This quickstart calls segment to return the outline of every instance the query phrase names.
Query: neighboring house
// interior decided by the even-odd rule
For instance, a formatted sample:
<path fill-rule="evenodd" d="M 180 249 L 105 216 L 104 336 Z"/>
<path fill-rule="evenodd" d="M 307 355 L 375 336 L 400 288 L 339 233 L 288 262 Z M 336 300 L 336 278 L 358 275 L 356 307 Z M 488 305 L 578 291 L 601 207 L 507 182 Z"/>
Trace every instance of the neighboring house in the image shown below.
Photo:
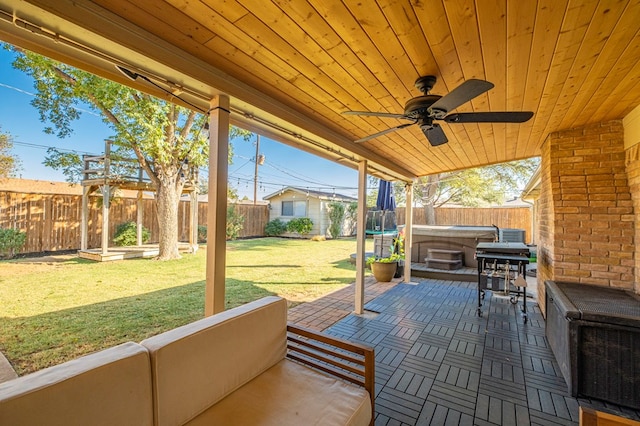
<path fill-rule="evenodd" d="M 311 219 L 313 223 L 313 228 L 309 236 L 318 235 L 330 236 L 328 231 L 330 224 L 328 209 L 329 204 L 336 202 L 345 204 L 345 220 L 343 224 L 341 236 L 352 236 L 355 229 L 354 223 L 347 216 L 348 205 L 357 202 L 356 198 L 334 193 L 324 192 L 292 187 L 286 187 L 281 190 L 263 197 L 270 202 L 270 220 L 279 219 L 286 222 L 299 217 L 307 217 Z M 284 234 L 292 237 L 295 234 Z"/>

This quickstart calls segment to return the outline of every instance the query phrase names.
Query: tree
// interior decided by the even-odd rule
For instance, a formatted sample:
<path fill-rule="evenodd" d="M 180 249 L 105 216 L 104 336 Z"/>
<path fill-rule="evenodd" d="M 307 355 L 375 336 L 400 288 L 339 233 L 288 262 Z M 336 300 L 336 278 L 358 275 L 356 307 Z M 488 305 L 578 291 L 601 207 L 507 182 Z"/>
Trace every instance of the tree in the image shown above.
<path fill-rule="evenodd" d="M 11 150 L 13 146 L 11 136 L 9 133 L 3 133 L 0 127 L 0 178 L 4 178 L 13 176 L 17 172 L 20 163 L 18 158 L 11 153 Z"/>
<path fill-rule="evenodd" d="M 17 54 L 12 66 L 33 77 L 36 95 L 31 104 L 38 109 L 41 121 L 48 124 L 44 131 L 62 138 L 71 135 L 73 122 L 79 118 L 81 113 L 75 106 L 85 104 L 102 115 L 104 121 L 114 132 L 112 150 L 112 155 L 121 158 L 135 158 L 151 180 L 156 190 L 156 203 L 159 227 L 159 260 L 178 258 L 178 206 L 185 184 L 197 174 L 197 170 L 206 163 L 208 156 L 208 141 L 204 129 L 207 118 L 205 114 L 176 105 L 30 52 L 14 50 Z M 68 180 L 75 181 L 79 178 L 76 167 L 81 164 L 78 156 L 63 154 L 54 150 L 50 152 L 45 164 L 62 169 Z M 233 128 L 231 136 L 242 135 L 249 139 L 250 132 Z"/>
<path fill-rule="evenodd" d="M 528 180 L 539 164 L 539 158 L 523 160 L 427 176 L 419 179 L 414 184 L 414 200 L 425 208 L 427 224 L 435 224 L 435 208 L 447 203 L 453 203 L 471 207 L 500 203 L 504 202 L 507 195 L 516 196 L 519 190 Z M 405 200 L 404 189 L 396 186 L 396 200 L 400 202 Z"/>

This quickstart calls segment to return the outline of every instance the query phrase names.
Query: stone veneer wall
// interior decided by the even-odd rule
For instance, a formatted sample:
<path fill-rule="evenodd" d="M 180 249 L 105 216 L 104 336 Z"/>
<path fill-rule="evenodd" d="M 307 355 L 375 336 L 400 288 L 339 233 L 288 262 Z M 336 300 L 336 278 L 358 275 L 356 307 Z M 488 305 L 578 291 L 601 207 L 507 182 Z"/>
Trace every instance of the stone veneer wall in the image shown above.
<path fill-rule="evenodd" d="M 545 299 L 544 281 L 549 279 L 634 289 L 635 244 L 635 218 L 625 163 L 624 139 L 622 121 L 617 120 L 549 134 L 542 148 L 541 193 L 538 203 L 539 237 L 538 242 L 538 299 L 541 309 L 545 313 Z M 635 176 L 632 183 L 640 185 L 640 177 Z M 634 165 L 639 173 L 640 166 Z"/>

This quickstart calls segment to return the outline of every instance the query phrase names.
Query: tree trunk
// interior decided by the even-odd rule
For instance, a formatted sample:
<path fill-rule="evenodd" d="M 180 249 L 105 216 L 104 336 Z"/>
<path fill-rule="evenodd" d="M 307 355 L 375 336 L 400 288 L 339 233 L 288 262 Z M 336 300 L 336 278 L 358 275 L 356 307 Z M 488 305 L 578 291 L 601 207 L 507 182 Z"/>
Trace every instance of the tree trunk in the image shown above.
<path fill-rule="evenodd" d="M 439 180 L 439 175 L 430 175 L 427 177 L 427 181 L 423 188 L 423 195 L 425 215 L 427 225 L 436 225 L 435 210 L 435 201 L 437 188 Z"/>
<path fill-rule="evenodd" d="M 159 228 L 159 251 L 158 260 L 168 260 L 180 258 L 178 247 L 178 210 L 182 188 L 174 179 L 166 179 L 160 178 L 160 183 L 157 189 L 156 198 L 157 215 Z"/>
<path fill-rule="evenodd" d="M 426 222 L 427 225 L 436 225 L 435 213 L 435 209 L 433 204 L 431 203 L 429 204 L 425 204 L 424 206 Z"/>

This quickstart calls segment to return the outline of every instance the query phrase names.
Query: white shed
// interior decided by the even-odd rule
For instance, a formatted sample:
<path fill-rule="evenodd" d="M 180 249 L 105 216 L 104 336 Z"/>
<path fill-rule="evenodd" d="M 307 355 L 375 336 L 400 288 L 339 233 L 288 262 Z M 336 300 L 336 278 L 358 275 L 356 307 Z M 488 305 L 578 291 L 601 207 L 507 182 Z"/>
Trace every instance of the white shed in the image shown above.
<path fill-rule="evenodd" d="M 342 228 L 342 236 L 349 236 L 354 235 L 355 229 L 355 218 L 351 219 L 347 213 L 348 209 L 348 205 L 357 202 L 356 198 L 330 192 L 315 191 L 302 188 L 298 188 L 289 186 L 262 198 L 270 202 L 270 220 L 279 219 L 286 223 L 294 218 L 305 217 L 310 218 L 313 223 L 313 228 L 309 235 L 310 236 L 318 235 L 329 236 L 328 230 L 330 225 L 328 210 L 328 206 L 332 203 L 336 202 L 345 204 L 345 219 Z M 293 236 L 293 234 L 285 234 L 285 236 Z"/>

